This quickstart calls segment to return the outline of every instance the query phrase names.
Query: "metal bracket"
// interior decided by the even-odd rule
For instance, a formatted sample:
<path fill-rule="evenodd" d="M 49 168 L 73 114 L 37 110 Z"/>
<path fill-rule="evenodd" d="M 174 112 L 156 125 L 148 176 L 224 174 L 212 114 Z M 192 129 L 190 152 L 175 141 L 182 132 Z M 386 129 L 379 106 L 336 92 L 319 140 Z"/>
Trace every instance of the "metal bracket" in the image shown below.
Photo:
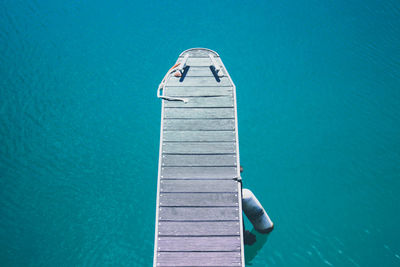
<path fill-rule="evenodd" d="M 219 76 L 217 77 L 221 77 L 224 76 L 222 72 L 222 68 L 221 67 L 217 62 L 213 55 L 212 54 L 208 54 L 211 60 L 212 64 L 214 67 L 215 73 Z"/>
<path fill-rule="evenodd" d="M 233 180 L 236 181 L 241 182 L 242 180 L 241 176 L 237 177 L 234 177 Z"/>
<path fill-rule="evenodd" d="M 180 63 L 179 68 L 178 66 L 178 70 L 182 75 L 186 66 L 187 60 L 188 60 L 189 54 L 186 54 Z"/>

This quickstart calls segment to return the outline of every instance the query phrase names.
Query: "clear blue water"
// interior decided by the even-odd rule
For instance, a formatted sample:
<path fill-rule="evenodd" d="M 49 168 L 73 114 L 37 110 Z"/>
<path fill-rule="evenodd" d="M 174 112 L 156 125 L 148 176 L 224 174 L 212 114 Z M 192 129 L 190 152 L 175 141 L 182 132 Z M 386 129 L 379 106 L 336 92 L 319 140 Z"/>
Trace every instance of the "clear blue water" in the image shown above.
<path fill-rule="evenodd" d="M 160 102 L 156 97 L 156 86 L 182 50 L 193 47 L 205 47 L 218 51 L 237 87 L 241 162 L 244 167 L 244 186 L 251 189 L 263 204 L 277 227 L 267 239 L 260 235 L 256 246 L 246 248 L 247 266 L 400 266 L 400 3 L 396 1 L 315 1 L 211 1 L 207 2 L 187 1 L 41 1 L 3 0 L 0 6 L 0 266 L 152 266 L 160 117 Z"/>

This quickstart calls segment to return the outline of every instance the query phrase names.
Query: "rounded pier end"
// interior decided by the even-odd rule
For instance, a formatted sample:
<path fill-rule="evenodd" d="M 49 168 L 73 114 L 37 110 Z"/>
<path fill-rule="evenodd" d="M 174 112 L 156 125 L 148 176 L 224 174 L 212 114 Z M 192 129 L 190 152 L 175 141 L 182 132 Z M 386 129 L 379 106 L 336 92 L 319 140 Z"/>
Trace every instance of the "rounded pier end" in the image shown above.
<path fill-rule="evenodd" d="M 188 49 L 182 52 L 179 57 L 185 57 L 183 56 L 188 55 L 191 57 L 209 57 L 209 54 L 213 55 L 215 57 L 219 57 L 218 53 L 210 49 L 204 48 L 190 48 L 192 49 Z"/>

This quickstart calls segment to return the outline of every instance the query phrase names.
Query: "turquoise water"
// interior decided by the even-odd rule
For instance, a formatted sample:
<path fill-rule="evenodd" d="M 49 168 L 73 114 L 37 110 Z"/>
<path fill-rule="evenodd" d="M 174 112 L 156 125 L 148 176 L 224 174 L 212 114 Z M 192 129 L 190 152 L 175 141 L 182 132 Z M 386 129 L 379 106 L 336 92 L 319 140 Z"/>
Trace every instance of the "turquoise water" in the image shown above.
<path fill-rule="evenodd" d="M 251 189 L 263 204 L 277 227 L 267 239 L 259 234 L 257 246 L 246 247 L 247 266 L 400 266 L 400 59 L 400 2 L 391 0 L 387 1 L 237 1 L 155 1 L 19 1 L 0 2 L 0 266 L 152 266 L 160 117 L 160 102 L 156 97 L 157 85 L 182 50 L 193 47 L 206 47 L 219 52 L 237 87 L 240 147 L 244 186 Z"/>

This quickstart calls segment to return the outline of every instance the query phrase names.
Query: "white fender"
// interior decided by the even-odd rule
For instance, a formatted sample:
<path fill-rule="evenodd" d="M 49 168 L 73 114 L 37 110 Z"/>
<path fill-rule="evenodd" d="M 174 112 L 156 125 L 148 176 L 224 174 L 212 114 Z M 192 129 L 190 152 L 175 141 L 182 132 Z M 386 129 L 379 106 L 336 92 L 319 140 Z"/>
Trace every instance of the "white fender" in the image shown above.
<path fill-rule="evenodd" d="M 268 215 L 258 200 L 255 196 L 251 191 L 247 189 L 242 189 L 242 207 L 245 214 L 252 224 L 255 230 L 261 233 L 268 233 L 272 231 L 274 227 L 273 223 L 270 219 Z"/>

